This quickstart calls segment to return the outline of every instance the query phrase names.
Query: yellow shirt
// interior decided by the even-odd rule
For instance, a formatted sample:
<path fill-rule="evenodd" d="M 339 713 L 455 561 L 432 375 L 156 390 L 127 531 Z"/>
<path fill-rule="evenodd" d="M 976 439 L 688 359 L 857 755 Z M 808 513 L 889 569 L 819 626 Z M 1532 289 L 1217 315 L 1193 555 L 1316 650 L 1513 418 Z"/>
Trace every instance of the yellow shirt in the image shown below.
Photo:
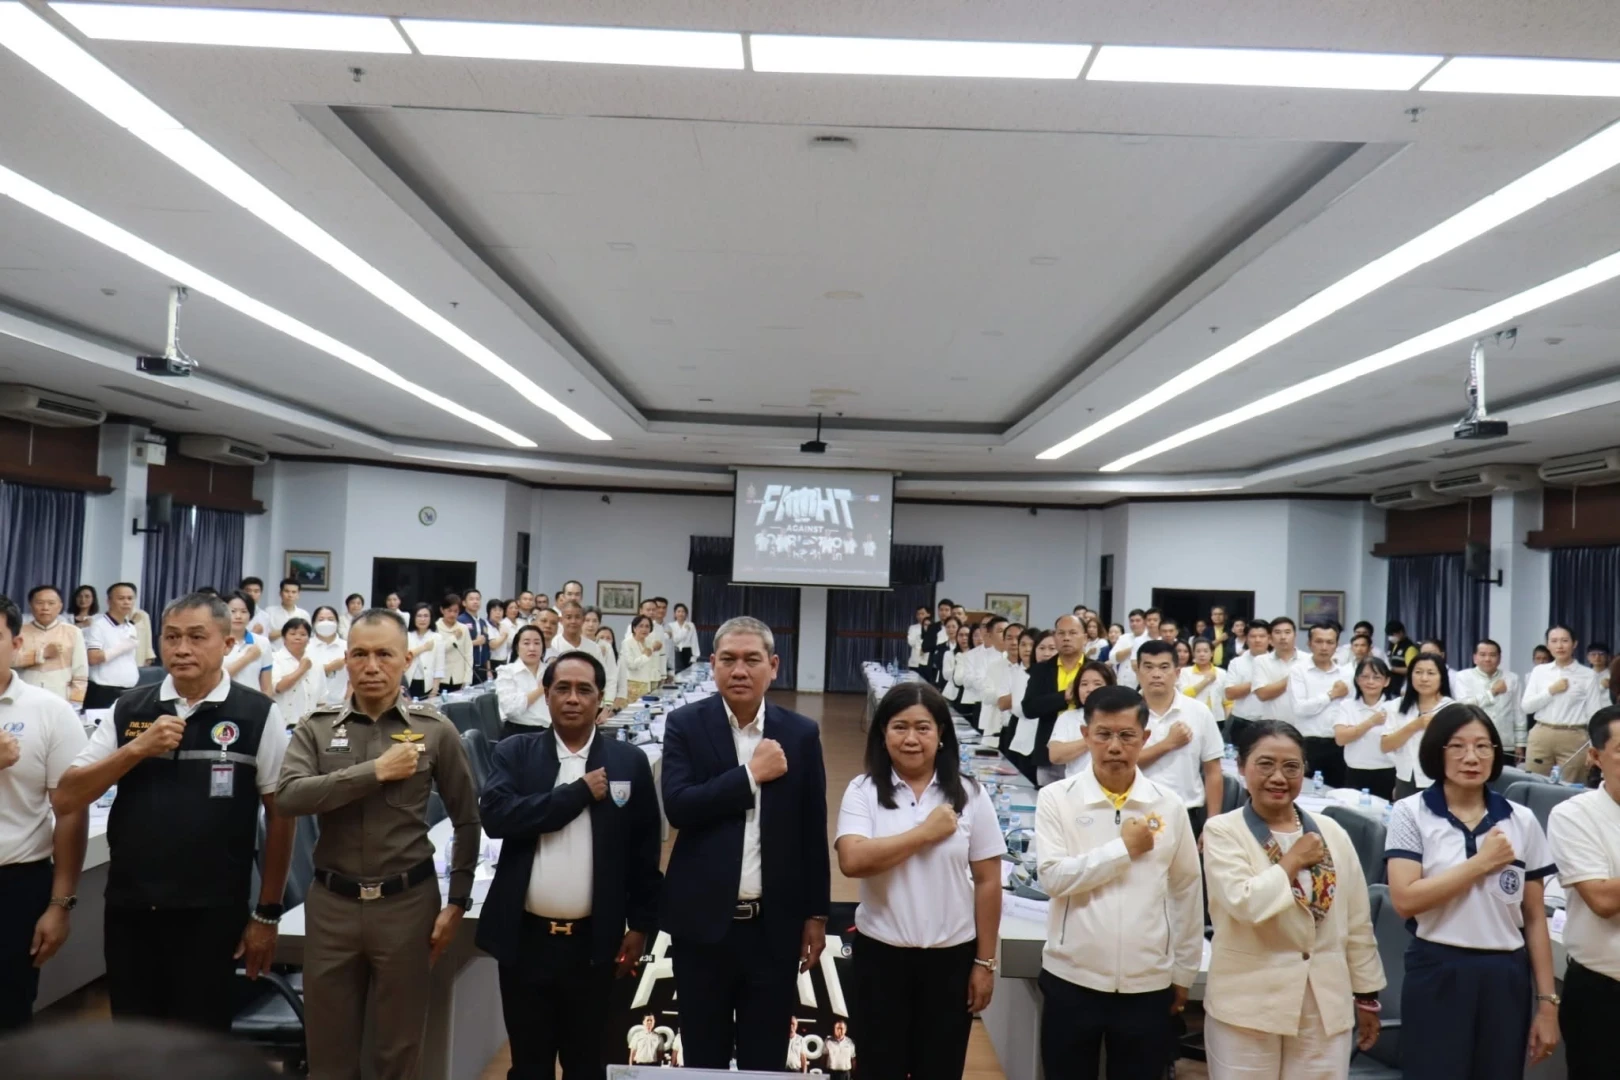
<path fill-rule="evenodd" d="M 1057 684 L 1059 692 L 1066 692 L 1075 680 L 1084 662 L 1083 658 L 1073 669 L 1065 669 L 1059 660 L 1057 671 Z"/>
<path fill-rule="evenodd" d="M 1112 805 L 1116 811 L 1122 811 L 1124 808 L 1130 796 L 1130 789 L 1123 793 L 1117 794 L 1105 788 L 1101 788 L 1102 792 Z"/>

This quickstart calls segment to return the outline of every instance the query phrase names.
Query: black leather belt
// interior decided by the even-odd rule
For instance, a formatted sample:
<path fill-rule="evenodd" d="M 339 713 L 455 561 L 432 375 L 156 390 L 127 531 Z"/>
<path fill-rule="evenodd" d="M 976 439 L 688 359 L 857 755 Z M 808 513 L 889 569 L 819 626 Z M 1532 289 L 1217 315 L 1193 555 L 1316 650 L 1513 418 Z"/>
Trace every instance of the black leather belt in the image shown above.
<path fill-rule="evenodd" d="M 736 904 L 734 914 L 734 920 L 750 920 L 759 918 L 761 911 L 760 900 L 739 900 Z"/>
<path fill-rule="evenodd" d="M 590 916 L 570 920 L 558 919 L 535 915 L 529 912 L 524 912 L 525 920 L 532 920 L 542 930 L 552 936 L 573 936 L 577 933 L 583 934 L 590 925 Z"/>
<path fill-rule="evenodd" d="M 363 901 L 379 900 L 398 894 L 435 875 L 433 860 L 429 859 L 423 861 L 404 873 L 375 882 L 364 882 L 332 871 L 317 869 L 313 878 L 334 894 L 351 899 Z"/>

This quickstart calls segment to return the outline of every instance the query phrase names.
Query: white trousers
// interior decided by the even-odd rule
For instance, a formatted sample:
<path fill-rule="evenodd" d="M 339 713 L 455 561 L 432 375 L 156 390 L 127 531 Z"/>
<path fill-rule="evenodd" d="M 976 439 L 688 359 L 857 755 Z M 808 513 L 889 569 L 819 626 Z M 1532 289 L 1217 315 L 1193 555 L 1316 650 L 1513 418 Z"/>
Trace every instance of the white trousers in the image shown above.
<path fill-rule="evenodd" d="M 1355 1028 L 1331 1036 L 1326 1033 L 1312 990 L 1306 989 L 1297 1036 L 1284 1036 L 1226 1024 L 1209 1015 L 1205 1018 L 1204 1045 L 1210 1080 L 1345 1080 L 1348 1074 Z"/>

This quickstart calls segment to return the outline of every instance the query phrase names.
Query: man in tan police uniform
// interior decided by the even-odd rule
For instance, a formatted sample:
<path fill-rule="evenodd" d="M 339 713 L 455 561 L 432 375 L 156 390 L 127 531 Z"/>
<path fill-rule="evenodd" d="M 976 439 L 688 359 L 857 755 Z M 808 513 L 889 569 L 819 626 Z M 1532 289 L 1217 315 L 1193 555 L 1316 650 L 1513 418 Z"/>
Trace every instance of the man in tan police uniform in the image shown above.
<path fill-rule="evenodd" d="M 469 899 L 481 838 L 477 792 L 457 730 L 434 708 L 412 704 L 400 688 L 407 661 L 405 629 L 390 611 L 370 610 L 353 619 L 346 662 L 352 692 L 346 704 L 316 710 L 293 731 L 280 777 L 276 808 L 285 815 L 319 814 L 321 831 L 315 854 L 316 874 L 306 902 L 305 1000 L 310 1075 L 318 1080 L 359 1080 L 368 991 L 375 994 L 372 1074 L 381 1080 L 411 1080 L 418 1075 L 419 1053 L 429 1002 L 430 967 L 455 936 Z M 455 829 L 447 901 L 442 907 L 425 816 L 430 793 L 435 783 Z"/>

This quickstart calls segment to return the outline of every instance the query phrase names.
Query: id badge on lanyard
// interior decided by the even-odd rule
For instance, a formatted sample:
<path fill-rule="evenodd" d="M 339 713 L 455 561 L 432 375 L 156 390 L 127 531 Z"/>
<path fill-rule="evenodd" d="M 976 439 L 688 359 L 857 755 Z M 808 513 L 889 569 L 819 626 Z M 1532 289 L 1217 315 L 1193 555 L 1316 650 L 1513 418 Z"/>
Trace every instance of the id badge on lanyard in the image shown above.
<path fill-rule="evenodd" d="M 210 768 L 210 798 L 234 798 L 235 765 L 226 758 L 227 748 L 240 738 L 241 732 L 237 725 L 230 721 L 222 721 L 214 725 L 210 733 L 212 739 L 220 748 L 220 761 L 212 764 Z"/>

